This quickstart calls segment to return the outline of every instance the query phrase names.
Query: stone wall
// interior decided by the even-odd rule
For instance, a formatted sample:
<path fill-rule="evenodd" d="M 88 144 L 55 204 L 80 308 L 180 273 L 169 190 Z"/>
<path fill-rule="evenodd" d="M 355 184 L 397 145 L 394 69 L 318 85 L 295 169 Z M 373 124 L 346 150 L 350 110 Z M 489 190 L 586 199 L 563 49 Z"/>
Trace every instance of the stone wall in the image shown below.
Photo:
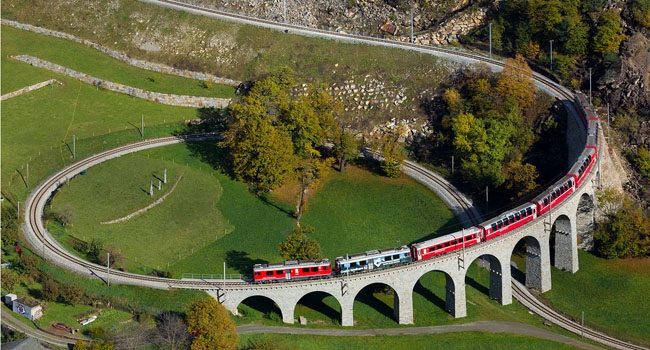
<path fill-rule="evenodd" d="M 57 73 L 71 77 L 100 88 L 122 93 L 139 98 L 168 105 L 199 108 L 224 108 L 230 104 L 231 99 L 178 95 L 153 92 L 125 85 L 104 80 L 34 57 L 26 55 L 12 56 L 15 59 L 37 67 L 44 68 Z"/>
<path fill-rule="evenodd" d="M 205 81 L 210 81 L 215 83 L 233 86 L 237 86 L 242 82 L 234 80 L 218 77 L 210 74 L 177 69 L 163 64 L 154 63 L 132 58 L 125 54 L 102 46 L 98 44 L 88 40 L 78 38 L 72 35 L 35 26 L 16 22 L 10 20 L 2 19 L 0 23 L 16 28 L 55 37 L 69 40 L 86 45 L 93 48 L 114 58 L 133 66 L 151 71 Z"/>
<path fill-rule="evenodd" d="M 51 79 L 46 81 L 29 86 L 20 89 L 0 96 L 0 101 L 2 101 L 15 97 L 24 93 L 30 92 L 55 83 L 62 84 L 55 79 Z"/>

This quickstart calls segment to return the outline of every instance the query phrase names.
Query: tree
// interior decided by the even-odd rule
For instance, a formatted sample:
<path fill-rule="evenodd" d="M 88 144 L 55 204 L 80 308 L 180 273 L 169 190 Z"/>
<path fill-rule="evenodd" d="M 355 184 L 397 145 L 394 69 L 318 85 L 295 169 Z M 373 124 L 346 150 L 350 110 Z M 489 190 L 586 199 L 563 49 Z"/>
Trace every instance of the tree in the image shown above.
<path fill-rule="evenodd" d="M 282 242 L 278 245 L 278 250 L 283 259 L 288 260 L 317 260 L 323 258 L 320 246 L 317 242 L 307 236 L 308 234 L 312 234 L 315 228 L 305 225 L 301 226 L 296 226 L 291 234 Z"/>
<path fill-rule="evenodd" d="M 356 159 L 360 151 L 361 145 L 360 143 L 351 132 L 344 129 L 345 128 L 340 128 L 336 133 L 332 143 L 334 143 L 333 152 L 337 160 L 340 172 L 345 172 L 345 167 L 348 161 Z"/>
<path fill-rule="evenodd" d="M 84 289 L 80 286 L 76 284 L 65 285 L 61 290 L 60 295 L 63 300 L 70 305 L 75 305 L 82 301 L 85 295 Z"/>
<path fill-rule="evenodd" d="M 626 198 L 623 202 L 619 211 L 609 220 L 600 225 L 594 233 L 594 237 L 598 253 L 605 258 L 610 259 L 645 256 L 650 255 L 650 220 L 640 207 L 632 201 Z"/>
<path fill-rule="evenodd" d="M 399 142 L 399 129 L 396 134 L 387 134 L 383 139 L 379 148 L 381 153 L 381 157 L 380 166 L 385 175 L 392 178 L 400 177 L 402 173 L 401 165 L 406 158 L 406 152 L 403 146 Z"/>
<path fill-rule="evenodd" d="M 614 9 L 609 9 L 600 17 L 593 40 L 593 48 L 594 52 L 604 55 L 608 53 L 614 53 L 618 52 L 620 45 L 626 37 L 622 32 L 622 29 L 620 23 L 620 14 Z"/>
<path fill-rule="evenodd" d="M 65 206 L 65 207 L 55 211 L 53 214 L 56 221 L 57 221 L 62 225 L 64 226 L 71 225 L 75 217 L 74 209 L 69 205 Z"/>
<path fill-rule="evenodd" d="M 41 283 L 41 296 L 44 300 L 49 301 L 55 301 L 59 298 L 60 294 L 59 287 L 58 283 L 48 274 L 44 274 Z M 3 277 L 3 283 L 4 281 L 4 275 Z"/>
<path fill-rule="evenodd" d="M 171 312 L 163 312 L 157 319 L 157 328 L 155 338 L 155 342 L 161 347 L 159 348 L 173 350 L 186 348 L 189 340 L 189 335 L 187 331 L 187 326 L 183 320 L 178 314 Z"/>
<path fill-rule="evenodd" d="M 78 339 L 75 343 L 72 350 L 87 350 L 86 345 L 84 341 L 80 339 Z"/>
<path fill-rule="evenodd" d="M 292 173 L 295 162 L 295 157 L 293 153 L 291 139 L 286 131 L 279 127 L 273 126 L 268 119 L 259 118 L 248 120 L 225 133 L 223 144 L 230 149 L 230 154 L 233 164 L 233 171 L 238 179 L 254 184 L 256 191 L 261 192 L 270 191 L 284 184 Z"/>
<path fill-rule="evenodd" d="M 124 257 L 120 250 L 116 247 L 111 245 L 104 248 L 103 252 L 98 256 L 98 261 L 101 265 L 106 266 L 109 262 L 111 268 L 122 268 L 124 265 Z"/>
<path fill-rule="evenodd" d="M 529 163 L 523 164 L 519 158 L 512 160 L 506 164 L 503 169 L 504 177 L 506 181 L 504 186 L 508 189 L 511 189 L 515 191 L 517 197 L 521 197 L 526 194 L 531 192 L 539 186 L 536 181 L 539 175 L 535 166 Z"/>
<path fill-rule="evenodd" d="M 495 88 L 500 97 L 504 100 L 512 99 L 516 104 L 519 110 L 522 111 L 531 104 L 534 98 L 536 89 L 534 81 L 532 80 L 533 74 L 524 57 L 518 54 L 515 58 L 508 59 L 497 81 Z"/>
<path fill-rule="evenodd" d="M 229 315 L 227 310 L 213 298 L 207 298 L 196 302 L 191 305 L 187 316 L 188 332 L 194 335 L 191 345 L 191 350 L 218 349 L 235 349 L 239 341 L 239 335 L 237 334 L 235 325 Z"/>
<path fill-rule="evenodd" d="M 18 232 L 17 213 L 16 209 L 12 205 L 1 205 L 1 229 L 2 235 L 1 239 L 4 246 L 14 246 L 18 241 Z"/>
<path fill-rule="evenodd" d="M 650 28 L 650 0 L 633 0 L 631 3 L 631 10 L 632 16 L 637 23 L 641 26 L 646 28 Z"/>

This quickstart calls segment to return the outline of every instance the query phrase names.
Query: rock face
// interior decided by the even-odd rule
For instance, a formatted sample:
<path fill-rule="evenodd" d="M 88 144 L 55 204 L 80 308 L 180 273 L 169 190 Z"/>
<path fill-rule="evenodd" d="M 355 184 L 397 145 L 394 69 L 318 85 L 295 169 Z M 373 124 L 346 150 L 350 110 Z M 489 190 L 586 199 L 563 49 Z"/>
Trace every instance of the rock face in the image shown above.
<path fill-rule="evenodd" d="M 622 106 L 635 109 L 640 116 L 647 120 L 650 116 L 650 37 L 639 32 L 636 32 L 630 36 L 624 44 L 623 53 L 619 62 L 613 64 L 597 82 L 597 88 L 613 106 Z"/>
<path fill-rule="evenodd" d="M 270 1 L 254 0 L 233 0 L 225 2 L 213 0 L 180 0 L 186 2 L 196 4 L 226 11 L 274 21 L 284 22 L 286 12 L 286 22 L 291 24 L 375 36 L 384 36 L 401 41 L 409 41 L 411 33 L 411 16 L 413 20 L 414 42 L 425 45 L 449 44 L 458 41 L 458 36 L 465 34 L 475 27 L 483 23 L 487 8 L 472 6 L 470 1 L 464 0 L 457 2 L 429 2 L 422 6 L 415 4 L 411 7 L 407 1 L 369 0 L 330 0 L 320 1 L 298 0 L 274 0 Z M 487 6 L 492 5 L 486 1 Z"/>

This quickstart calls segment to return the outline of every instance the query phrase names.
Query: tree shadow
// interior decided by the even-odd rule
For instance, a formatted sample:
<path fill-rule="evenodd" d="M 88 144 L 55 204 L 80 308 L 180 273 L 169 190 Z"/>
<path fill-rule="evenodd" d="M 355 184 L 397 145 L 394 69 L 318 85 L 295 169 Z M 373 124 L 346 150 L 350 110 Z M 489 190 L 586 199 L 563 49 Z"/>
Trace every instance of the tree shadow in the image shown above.
<path fill-rule="evenodd" d="M 472 287 L 478 291 L 484 294 L 489 296 L 489 288 L 483 285 L 474 279 L 474 278 L 466 276 L 465 280 L 466 284 Z"/>
<path fill-rule="evenodd" d="M 269 262 L 261 259 L 251 259 L 248 255 L 249 253 L 242 251 L 231 250 L 226 252 L 226 256 L 225 260 L 227 265 L 232 268 L 236 270 L 243 275 L 250 275 L 251 273 L 252 266 L 256 264 L 264 264 Z"/>
<path fill-rule="evenodd" d="M 266 297 L 258 296 L 253 296 L 242 301 L 242 305 L 243 304 L 265 315 L 270 315 L 274 313 L 278 315 L 282 315 L 281 311 L 277 304 L 270 299 Z"/>
<path fill-rule="evenodd" d="M 414 288 L 414 292 L 422 296 L 427 300 L 431 302 L 442 310 L 446 310 L 446 301 L 435 294 L 432 291 L 425 287 L 418 281 Z"/>
<path fill-rule="evenodd" d="M 257 198 L 267 205 L 275 208 L 281 212 L 285 213 L 288 217 L 293 218 L 295 218 L 294 213 L 292 211 L 282 207 L 276 203 L 275 203 L 270 199 L 266 193 L 263 193 L 259 195 L 258 194 Z"/>
<path fill-rule="evenodd" d="M 391 308 L 382 301 L 376 297 L 375 298 L 373 285 L 370 285 L 361 290 L 358 295 L 355 299 L 364 304 L 372 308 L 388 318 L 393 319 L 393 309 Z"/>
<path fill-rule="evenodd" d="M 330 319 L 337 320 L 341 319 L 341 312 L 324 303 L 324 299 L 330 296 L 330 294 L 323 292 L 314 292 L 306 295 L 299 300 L 298 303 L 304 306 L 319 312 L 325 316 Z"/>

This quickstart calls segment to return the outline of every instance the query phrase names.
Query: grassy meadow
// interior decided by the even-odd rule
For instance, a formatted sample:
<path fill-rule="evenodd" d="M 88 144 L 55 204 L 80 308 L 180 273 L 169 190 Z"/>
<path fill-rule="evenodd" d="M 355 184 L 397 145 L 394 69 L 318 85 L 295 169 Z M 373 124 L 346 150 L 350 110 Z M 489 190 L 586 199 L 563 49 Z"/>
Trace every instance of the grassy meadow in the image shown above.
<path fill-rule="evenodd" d="M 335 349 L 389 349 L 406 347 L 416 349 L 440 349 L 444 348 L 459 349 L 532 349 L 574 349 L 571 346 L 542 339 L 502 333 L 495 334 L 476 332 L 464 332 L 460 333 L 402 336 L 343 337 L 304 335 L 299 336 L 283 334 L 244 334 L 240 336 L 240 344 L 272 344 L 273 349 L 286 350 L 300 349 L 304 350 Z"/>

